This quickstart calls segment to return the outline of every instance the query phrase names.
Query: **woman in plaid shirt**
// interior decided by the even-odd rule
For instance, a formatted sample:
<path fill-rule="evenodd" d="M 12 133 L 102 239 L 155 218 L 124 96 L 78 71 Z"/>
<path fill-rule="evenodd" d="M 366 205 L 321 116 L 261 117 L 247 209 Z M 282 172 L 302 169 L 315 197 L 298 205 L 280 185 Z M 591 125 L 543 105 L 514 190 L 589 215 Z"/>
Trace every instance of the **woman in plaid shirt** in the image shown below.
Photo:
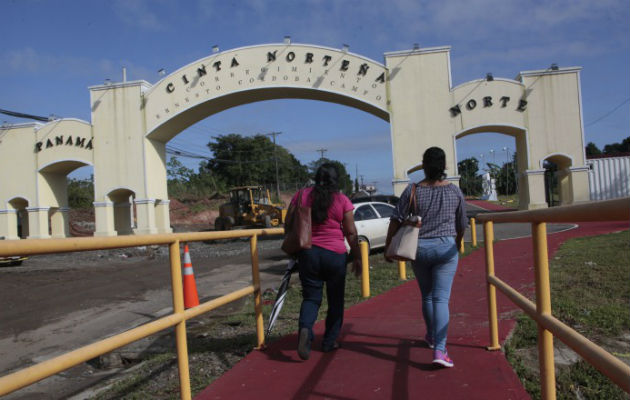
<path fill-rule="evenodd" d="M 422 311 L 427 330 L 425 340 L 429 348 L 434 349 L 433 364 L 452 368 L 454 364 L 447 352 L 446 343 L 449 320 L 449 302 L 451 289 L 458 262 L 458 244 L 462 240 L 467 224 L 464 198 L 460 189 L 446 180 L 446 164 L 444 151 L 438 147 L 431 147 L 423 154 L 423 169 L 426 177 L 416 185 L 409 185 L 402 193 L 396 210 L 391 218 L 386 243 L 386 249 L 393 235 L 408 214 L 407 207 L 413 187 L 416 191 L 416 209 L 421 218 L 416 258 L 412 265 L 422 296 Z"/>

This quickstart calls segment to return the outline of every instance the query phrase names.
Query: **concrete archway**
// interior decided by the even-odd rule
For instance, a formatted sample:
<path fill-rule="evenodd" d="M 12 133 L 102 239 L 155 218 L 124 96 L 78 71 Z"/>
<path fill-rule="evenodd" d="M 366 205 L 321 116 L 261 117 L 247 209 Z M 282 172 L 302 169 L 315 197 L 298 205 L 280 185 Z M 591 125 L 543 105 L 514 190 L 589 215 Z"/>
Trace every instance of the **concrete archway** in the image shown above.
<path fill-rule="evenodd" d="M 385 53 L 384 64 L 338 49 L 288 42 L 246 47 L 215 53 L 182 67 L 153 85 L 145 81 L 122 82 L 89 87 L 93 123 L 68 119 L 42 124 L 28 124 L 0 128 L 0 201 L 7 206 L 0 213 L 0 236 L 7 236 L 14 219 L 8 201 L 23 192 L 24 198 L 29 198 L 29 237 L 49 237 L 48 219 L 64 206 L 58 181 L 64 172 L 79 164 L 94 165 L 96 236 L 109 236 L 124 233 L 146 234 L 171 232 L 166 177 L 166 143 L 184 129 L 202 119 L 232 107 L 257 101 L 285 98 L 313 99 L 351 106 L 390 122 L 393 163 L 393 190 L 399 195 L 409 181 L 408 174 L 416 168 L 425 149 L 432 146 L 441 146 L 448 155 L 449 180 L 458 184 L 455 141 L 459 137 L 484 131 L 500 132 L 517 138 L 520 208 L 546 208 L 543 160 L 562 153 L 572 162 L 562 168 L 566 176 L 562 182 L 563 204 L 589 200 L 588 169 L 585 164 L 579 68 L 555 68 L 520 73 L 515 80 L 487 77 L 452 87 L 450 71 L 450 46 Z M 26 192 L 15 182 L 8 170 L 21 170 L 20 185 L 26 183 Z"/>
<path fill-rule="evenodd" d="M 485 126 L 478 126 L 459 132 L 454 136 L 455 140 L 463 138 L 472 135 L 491 132 L 505 135 L 514 138 L 516 149 L 516 158 L 517 162 L 516 169 L 516 176 L 517 182 L 515 182 L 516 187 L 523 188 L 525 190 L 519 190 L 519 204 L 527 203 L 529 196 L 527 182 L 525 178 L 530 157 L 529 153 L 529 149 L 527 145 L 528 141 L 528 135 L 527 130 L 523 127 L 503 125 L 487 125 Z"/>
<path fill-rule="evenodd" d="M 51 121 L 45 124 L 40 123 L 20 124 L 4 127 L 0 131 L 0 159 L 2 163 L 0 170 L 0 199 L 7 207 L 0 211 L 0 236 L 17 239 L 17 234 L 12 227 L 20 221 L 22 229 L 22 238 L 63 238 L 69 235 L 67 187 L 67 174 L 80 167 L 93 164 L 92 126 L 84 121 L 70 118 Z M 28 206 L 22 209 L 15 215 L 11 199 L 17 197 L 28 199 Z"/>
<path fill-rule="evenodd" d="M 573 161 L 572 157 L 566 154 L 558 153 L 547 155 L 540 163 L 545 172 L 545 186 L 546 200 L 549 206 L 558 205 L 565 205 L 573 203 L 571 187 L 572 185 L 571 178 L 572 180 L 571 168 L 573 165 Z"/>

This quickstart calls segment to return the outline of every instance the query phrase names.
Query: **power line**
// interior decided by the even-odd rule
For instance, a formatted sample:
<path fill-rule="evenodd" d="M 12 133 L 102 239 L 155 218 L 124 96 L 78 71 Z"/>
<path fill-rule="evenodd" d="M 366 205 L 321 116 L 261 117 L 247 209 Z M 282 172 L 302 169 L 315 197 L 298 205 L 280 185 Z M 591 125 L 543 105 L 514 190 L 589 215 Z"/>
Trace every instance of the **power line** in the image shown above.
<path fill-rule="evenodd" d="M 19 112 L 0 109 L 0 114 L 3 114 L 11 116 L 20 118 L 29 119 L 45 122 L 48 122 L 52 120 L 57 119 L 56 117 L 52 115 L 49 117 L 35 116 L 37 115 L 28 114 Z"/>
<path fill-rule="evenodd" d="M 630 96 L 610 111 L 593 121 L 585 125 L 585 127 L 591 126 L 592 125 L 602 120 L 612 114 L 618 109 L 622 106 L 630 101 Z"/>
<path fill-rule="evenodd" d="M 200 159 L 210 161 L 223 163 L 242 164 L 251 164 L 265 162 L 270 162 L 274 161 L 274 158 L 251 160 L 237 160 L 219 159 L 196 153 L 182 149 L 176 147 L 171 145 L 166 145 L 166 153 L 169 154 L 179 156 L 185 158 Z"/>

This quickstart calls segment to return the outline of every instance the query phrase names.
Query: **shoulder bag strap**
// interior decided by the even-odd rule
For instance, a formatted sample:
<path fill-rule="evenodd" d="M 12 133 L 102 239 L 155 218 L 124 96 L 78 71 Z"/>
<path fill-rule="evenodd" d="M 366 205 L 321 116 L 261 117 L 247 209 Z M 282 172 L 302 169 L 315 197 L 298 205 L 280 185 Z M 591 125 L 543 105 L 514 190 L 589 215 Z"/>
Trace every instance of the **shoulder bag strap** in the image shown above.
<path fill-rule="evenodd" d="M 413 185 L 413 199 L 414 215 L 418 215 L 419 214 L 417 196 L 417 189 L 419 186 L 419 184 L 415 183 Z"/>
<path fill-rule="evenodd" d="M 411 192 L 409 198 L 409 202 L 407 206 L 407 210 L 406 212 L 407 216 L 411 215 L 415 215 L 417 212 L 417 208 L 415 200 L 416 198 L 416 184 L 414 183 L 410 185 L 411 187 Z M 413 206 L 413 211 L 412 209 Z"/>

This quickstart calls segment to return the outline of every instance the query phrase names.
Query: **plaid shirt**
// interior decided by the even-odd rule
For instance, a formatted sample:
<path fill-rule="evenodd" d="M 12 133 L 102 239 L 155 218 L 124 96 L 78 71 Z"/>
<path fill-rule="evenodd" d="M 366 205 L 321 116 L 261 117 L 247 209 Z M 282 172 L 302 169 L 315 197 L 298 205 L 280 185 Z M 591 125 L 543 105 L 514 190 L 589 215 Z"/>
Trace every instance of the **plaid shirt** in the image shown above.
<path fill-rule="evenodd" d="M 418 184 L 416 187 L 416 208 L 418 212 L 412 212 L 422 217 L 422 225 L 419 231 L 419 238 L 426 238 L 450 236 L 455 236 L 458 232 L 463 234 L 467 226 L 467 220 L 465 210 L 465 201 L 462 192 L 456 185 L 450 184 L 442 186 L 422 186 Z M 407 209 L 409 203 L 412 184 L 403 191 L 395 211 L 391 218 L 400 221 L 404 220 L 409 213 Z"/>

